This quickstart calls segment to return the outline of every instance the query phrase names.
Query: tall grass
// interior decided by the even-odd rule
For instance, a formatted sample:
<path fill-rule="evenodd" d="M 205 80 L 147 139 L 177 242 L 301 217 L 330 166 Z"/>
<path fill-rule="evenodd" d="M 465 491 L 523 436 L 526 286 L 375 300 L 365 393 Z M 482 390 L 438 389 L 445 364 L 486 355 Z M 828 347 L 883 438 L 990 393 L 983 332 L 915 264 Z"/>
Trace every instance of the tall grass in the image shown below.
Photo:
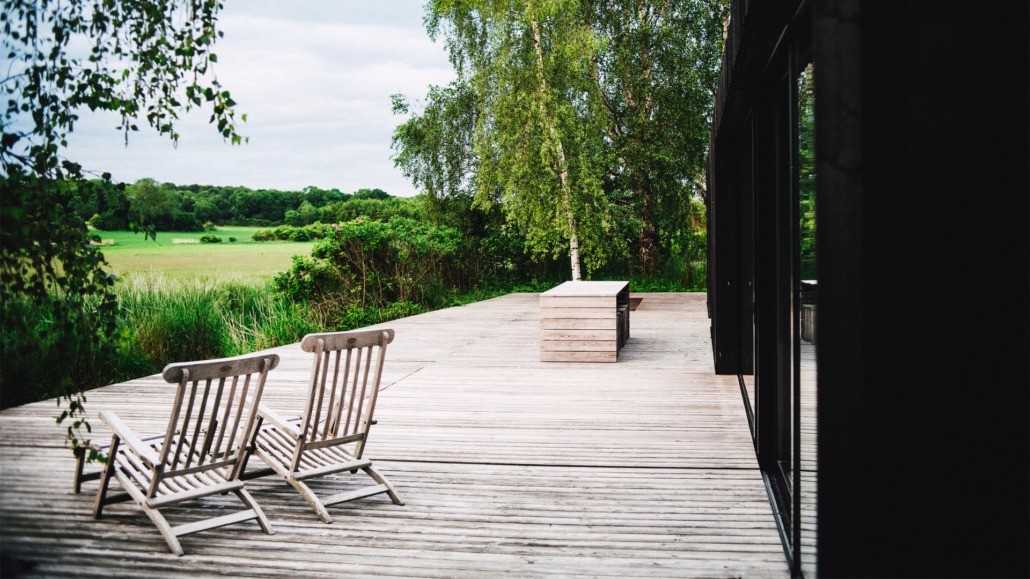
<path fill-rule="evenodd" d="M 138 274 L 122 280 L 116 287 L 119 307 L 118 329 L 112 335 L 96 336 L 90 310 L 71 317 L 61 310 L 62 302 L 56 299 L 44 307 L 24 302 L 3 303 L 3 324 L 0 333 L 0 407 L 4 408 L 110 384 L 159 372 L 167 363 L 234 356 L 297 342 L 306 334 L 319 331 L 348 330 L 425 312 L 432 308 L 409 302 L 396 302 L 383 307 L 349 308 L 343 315 L 329 320 L 316 307 L 278 295 L 260 281 L 221 281 L 204 278 L 188 280 L 156 274 Z M 60 321 L 71 318 L 70 328 Z"/>
<path fill-rule="evenodd" d="M 299 341 L 304 334 L 323 329 L 305 306 L 275 296 L 264 284 L 251 282 L 220 282 L 202 279 L 187 281 L 156 275 L 130 277 L 116 287 L 119 305 L 118 329 L 113 335 L 94 337 L 92 318 L 89 311 L 73 317 L 70 329 L 57 322 L 70 317 L 60 311 L 60 300 L 42 307 L 23 302 L 3 304 L 4 323 L 0 335 L 0 407 L 7 407 L 156 373 L 171 362 L 227 357 Z"/>
<path fill-rule="evenodd" d="M 127 326 L 134 329 L 126 338 L 126 345 L 140 358 L 162 365 L 171 361 L 232 356 L 299 341 L 303 335 L 322 328 L 304 306 L 276 297 L 264 284 L 241 282 L 219 282 L 201 279 L 185 282 L 159 276 L 138 276 L 130 279 L 117 289 Z"/>

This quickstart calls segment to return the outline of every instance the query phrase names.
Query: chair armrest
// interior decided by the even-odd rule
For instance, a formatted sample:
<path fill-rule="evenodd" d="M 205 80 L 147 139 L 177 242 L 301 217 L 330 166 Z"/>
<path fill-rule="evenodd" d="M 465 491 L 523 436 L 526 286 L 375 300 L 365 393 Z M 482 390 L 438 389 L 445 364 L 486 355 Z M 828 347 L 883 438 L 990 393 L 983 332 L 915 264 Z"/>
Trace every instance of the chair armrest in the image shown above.
<path fill-rule="evenodd" d="M 138 437 L 134 431 L 130 428 L 112 411 L 100 411 L 100 419 L 112 429 L 112 430 L 121 440 L 125 444 L 152 468 L 160 462 L 158 455 L 145 443 Z"/>
<path fill-rule="evenodd" d="M 273 410 L 263 404 L 259 404 L 259 416 L 260 416 L 277 427 L 289 433 L 295 438 L 300 438 L 300 431 L 298 427 L 279 415 Z"/>

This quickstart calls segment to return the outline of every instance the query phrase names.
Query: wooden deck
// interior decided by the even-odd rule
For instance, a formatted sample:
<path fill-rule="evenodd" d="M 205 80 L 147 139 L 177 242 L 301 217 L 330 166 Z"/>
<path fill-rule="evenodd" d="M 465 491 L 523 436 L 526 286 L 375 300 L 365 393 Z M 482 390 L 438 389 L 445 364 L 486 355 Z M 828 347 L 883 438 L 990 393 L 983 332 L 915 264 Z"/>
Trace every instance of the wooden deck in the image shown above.
<path fill-rule="evenodd" d="M 384 495 L 332 507 L 333 525 L 321 524 L 299 495 L 285 484 L 269 478 L 247 483 L 275 527 L 276 535 L 263 535 L 254 523 L 244 523 L 183 538 L 184 558 L 170 555 L 161 536 L 139 509 L 127 504 L 111 505 L 99 522 L 90 517 L 95 483 L 87 484 L 82 495 L 72 494 L 73 459 L 65 447 L 52 400 L 0 412 L 0 546 L 6 575 L 17 569 L 44 576 L 180 576 L 184 574 L 248 576 L 434 576 L 553 575 L 700 577 L 787 577 L 788 569 L 753 450 L 736 378 L 713 375 L 704 294 L 633 294 L 645 298 L 632 317 L 632 335 L 616 364 L 540 363 L 538 295 L 513 295 L 391 322 L 398 335 L 389 350 L 377 418 L 366 453 L 392 481 L 407 504 L 395 507 Z M 106 387 L 88 394 L 89 413 L 110 407 L 141 433 L 162 432 L 174 388 L 155 376 Z M 276 350 L 284 359 L 270 375 L 264 401 L 282 413 L 300 413 L 309 369 L 309 357 L 296 344 Z M 311 483 L 317 493 L 339 492 L 368 481 L 343 475 Z M 173 524 L 222 507 L 217 502 L 169 512 Z M 109 437 L 97 419 L 97 441 Z"/>

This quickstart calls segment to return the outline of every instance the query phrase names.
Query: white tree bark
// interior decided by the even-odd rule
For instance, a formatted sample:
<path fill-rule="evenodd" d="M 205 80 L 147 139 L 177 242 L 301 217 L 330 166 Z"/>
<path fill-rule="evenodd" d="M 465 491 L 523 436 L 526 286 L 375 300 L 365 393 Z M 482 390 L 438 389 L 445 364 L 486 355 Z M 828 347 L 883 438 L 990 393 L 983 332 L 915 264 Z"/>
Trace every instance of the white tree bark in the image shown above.
<path fill-rule="evenodd" d="M 549 135 L 556 144 L 557 158 L 561 189 L 570 232 L 569 241 L 572 281 L 581 281 L 581 274 L 578 236 L 576 232 L 576 224 L 572 210 L 569 166 L 562 142 L 554 122 L 545 112 L 544 116 Z M 547 85 L 544 67 L 540 33 L 538 24 L 535 19 L 531 19 L 531 24 L 534 40 L 534 45 L 537 58 L 537 69 L 539 81 L 539 91 L 541 95 L 541 107 L 546 103 L 547 93 Z"/>

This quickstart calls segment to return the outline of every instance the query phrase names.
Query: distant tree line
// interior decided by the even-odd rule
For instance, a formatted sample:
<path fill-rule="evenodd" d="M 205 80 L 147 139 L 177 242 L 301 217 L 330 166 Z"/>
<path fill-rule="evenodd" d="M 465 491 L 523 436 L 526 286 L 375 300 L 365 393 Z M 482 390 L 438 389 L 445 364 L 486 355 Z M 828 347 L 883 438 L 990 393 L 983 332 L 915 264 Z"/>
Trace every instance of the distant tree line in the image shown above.
<path fill-rule="evenodd" d="M 100 230 L 126 230 L 132 228 L 152 228 L 158 231 L 202 231 L 205 223 L 224 225 L 266 226 L 287 225 L 300 227 L 318 222 L 333 223 L 352 220 L 362 214 L 376 219 L 388 219 L 394 215 L 414 216 L 414 205 L 407 199 L 395 197 L 378 188 L 364 188 L 351 193 L 344 193 L 337 189 L 322 189 L 310 186 L 298 191 L 286 191 L 271 189 L 253 189 L 237 186 L 179 185 L 172 183 L 159 183 L 152 179 L 142 179 L 131 185 L 98 180 L 70 199 L 71 209 L 88 220 L 91 226 Z"/>

